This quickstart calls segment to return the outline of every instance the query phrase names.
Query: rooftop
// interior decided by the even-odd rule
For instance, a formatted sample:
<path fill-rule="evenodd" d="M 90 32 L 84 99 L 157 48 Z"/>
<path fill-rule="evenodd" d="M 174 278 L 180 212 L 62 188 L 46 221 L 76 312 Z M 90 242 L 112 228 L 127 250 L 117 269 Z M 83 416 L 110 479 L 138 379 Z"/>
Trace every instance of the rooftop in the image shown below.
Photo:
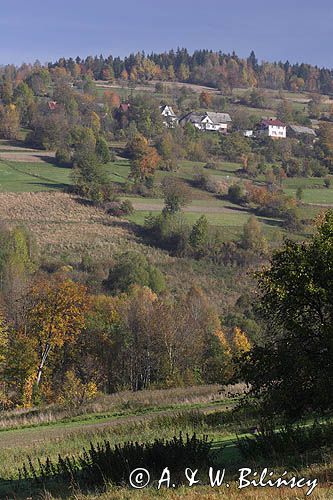
<path fill-rule="evenodd" d="M 212 122 L 217 124 L 220 123 L 232 122 L 230 115 L 228 113 L 212 112 L 206 112 L 205 115 L 209 117 L 212 121 Z"/>
<path fill-rule="evenodd" d="M 315 131 L 311 128 L 309 127 L 292 124 L 289 125 L 289 126 L 295 133 L 306 134 L 316 136 L 316 135 Z"/>
<path fill-rule="evenodd" d="M 264 125 L 269 126 L 269 125 L 281 127 L 285 127 L 286 125 L 284 123 L 277 119 L 269 118 L 270 119 L 266 119 L 262 120 L 261 124 Z"/>

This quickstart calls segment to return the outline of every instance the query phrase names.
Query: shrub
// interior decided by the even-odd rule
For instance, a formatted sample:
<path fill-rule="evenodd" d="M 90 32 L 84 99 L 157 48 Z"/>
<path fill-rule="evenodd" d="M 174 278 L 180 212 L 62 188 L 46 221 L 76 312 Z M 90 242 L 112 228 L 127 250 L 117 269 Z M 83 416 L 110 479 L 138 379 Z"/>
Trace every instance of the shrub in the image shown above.
<path fill-rule="evenodd" d="M 106 205 L 106 210 L 109 215 L 116 217 L 120 217 L 133 214 L 134 212 L 134 208 L 130 200 L 127 199 L 122 201 L 117 201 L 111 202 Z"/>
<path fill-rule="evenodd" d="M 209 162 L 203 167 L 207 169 L 218 170 L 218 165 L 216 163 L 212 162 Z"/>
<path fill-rule="evenodd" d="M 68 370 L 65 375 L 65 379 L 64 383 L 62 387 L 62 392 L 59 398 L 59 402 L 64 405 L 71 408 L 78 408 L 88 401 L 93 398 L 97 395 L 97 385 L 93 382 L 83 383 L 76 375 L 73 370 Z"/>
<path fill-rule="evenodd" d="M 315 451 L 323 447 L 333 447 L 333 423 L 325 424 L 314 423 L 311 427 L 287 426 L 277 431 L 270 429 L 263 430 L 252 438 L 247 437 L 238 440 L 238 446 L 243 456 L 247 459 L 258 459 L 258 457 L 270 458 L 274 458 L 290 456 L 297 456 L 311 451 Z"/>
<path fill-rule="evenodd" d="M 19 479 L 33 479 L 39 484 L 43 484 L 50 479 L 58 479 L 61 483 L 66 482 L 75 483 L 81 486 L 104 486 L 108 482 L 119 485 L 128 484 L 130 473 L 138 467 L 148 469 L 151 475 L 151 481 L 159 478 L 164 468 L 168 466 L 172 476 L 178 484 L 183 476 L 185 470 L 188 466 L 193 469 L 207 466 L 211 447 L 211 443 L 205 435 L 200 439 L 194 433 L 191 438 L 187 433 L 185 440 L 180 432 L 179 436 L 174 436 L 171 440 L 157 439 L 151 443 L 128 442 L 113 448 L 108 440 L 96 445 L 90 444 L 89 450 L 84 450 L 78 458 L 62 458 L 59 454 L 58 463 L 53 463 L 48 457 L 43 464 L 40 460 L 35 468 L 29 456 L 28 463 L 19 468 Z"/>
<path fill-rule="evenodd" d="M 228 198 L 234 203 L 239 204 L 243 202 L 244 200 L 244 195 L 245 195 L 243 187 L 239 184 L 234 184 L 229 187 L 228 192 Z"/>
<path fill-rule="evenodd" d="M 129 251 L 122 254 L 118 257 L 116 265 L 110 270 L 108 279 L 105 283 L 109 290 L 115 293 L 122 292 L 126 292 L 131 286 L 135 284 L 143 286 L 147 286 L 157 293 L 159 293 L 165 289 L 165 282 L 163 274 L 154 266 L 149 263 L 144 255 L 131 251 Z"/>
<path fill-rule="evenodd" d="M 165 206 L 165 211 L 169 213 L 173 214 L 181 210 L 181 208 L 187 205 L 191 202 L 191 193 L 189 188 L 183 181 L 178 178 L 174 177 L 167 177 L 163 180 L 162 187 L 164 196 Z"/>
<path fill-rule="evenodd" d="M 194 175 L 193 182 L 196 187 L 207 190 L 206 189 L 208 184 L 212 179 L 210 175 L 200 170 L 201 171 L 197 171 Z"/>
<path fill-rule="evenodd" d="M 57 164 L 61 166 L 71 166 L 72 164 L 72 157 L 70 149 L 66 148 L 59 148 L 56 152 L 55 157 Z"/>
<path fill-rule="evenodd" d="M 157 216 L 149 215 L 145 220 L 145 231 L 147 235 L 153 242 L 155 244 L 177 255 L 183 255 L 187 253 L 190 229 L 183 217 L 181 213 L 172 213 L 165 211 L 163 213 Z"/>
<path fill-rule="evenodd" d="M 165 171 L 171 172 L 176 171 L 179 169 L 179 166 L 177 161 L 176 158 L 170 158 L 168 159 L 162 160 L 160 166 L 160 170 Z"/>

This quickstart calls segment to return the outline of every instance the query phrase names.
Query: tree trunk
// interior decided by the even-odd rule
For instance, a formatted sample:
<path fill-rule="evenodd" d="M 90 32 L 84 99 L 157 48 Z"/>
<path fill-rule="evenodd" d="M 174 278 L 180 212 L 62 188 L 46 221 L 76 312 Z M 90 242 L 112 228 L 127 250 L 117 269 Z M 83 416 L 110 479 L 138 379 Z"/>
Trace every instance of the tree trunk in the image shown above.
<path fill-rule="evenodd" d="M 37 387 L 39 386 L 42 374 L 42 371 L 48 356 L 51 348 L 50 344 L 48 344 L 45 349 L 42 355 L 41 361 L 38 368 L 37 375 L 36 383 Z"/>

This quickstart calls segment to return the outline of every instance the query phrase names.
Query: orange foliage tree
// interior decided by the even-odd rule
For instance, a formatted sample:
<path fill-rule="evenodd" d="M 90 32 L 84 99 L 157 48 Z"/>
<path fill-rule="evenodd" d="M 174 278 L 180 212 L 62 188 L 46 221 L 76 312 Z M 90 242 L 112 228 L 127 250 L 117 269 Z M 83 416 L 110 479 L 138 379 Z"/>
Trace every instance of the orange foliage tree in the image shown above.
<path fill-rule="evenodd" d="M 200 105 L 203 107 L 208 108 L 211 106 L 212 102 L 212 95 L 205 91 L 202 91 L 200 95 Z"/>
<path fill-rule="evenodd" d="M 120 99 L 119 95 L 115 92 L 109 91 L 105 91 L 103 95 L 104 104 L 110 109 L 119 108 L 120 104 Z"/>
<path fill-rule="evenodd" d="M 159 164 L 161 159 L 154 147 L 149 146 L 148 141 L 142 134 L 136 134 L 127 146 L 127 149 L 130 155 L 131 159 L 131 168 L 130 177 L 134 178 L 137 181 L 142 181 L 149 177 L 153 175 Z"/>

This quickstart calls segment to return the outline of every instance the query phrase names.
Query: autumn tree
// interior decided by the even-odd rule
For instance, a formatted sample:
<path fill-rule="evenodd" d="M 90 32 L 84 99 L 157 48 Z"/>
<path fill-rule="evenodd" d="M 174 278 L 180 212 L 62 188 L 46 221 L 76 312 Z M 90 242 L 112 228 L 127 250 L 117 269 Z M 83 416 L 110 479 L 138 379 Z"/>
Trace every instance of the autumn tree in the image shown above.
<path fill-rule="evenodd" d="M 333 171 L 333 128 L 332 124 L 328 123 L 321 123 L 319 127 L 318 136 L 319 139 L 315 146 L 316 153 L 318 158 L 323 161 L 330 170 Z"/>
<path fill-rule="evenodd" d="M 160 158 L 155 148 L 148 145 L 148 141 L 142 134 L 137 134 L 127 143 L 127 151 L 131 161 L 131 166 L 130 177 L 137 181 L 143 181 L 149 177 L 152 177 L 159 164 Z"/>
<path fill-rule="evenodd" d="M 136 391 L 148 388 L 154 378 L 154 374 L 158 363 L 159 352 L 153 334 L 150 320 L 157 297 L 149 288 L 136 286 L 131 289 L 127 299 L 119 305 L 119 313 L 123 319 L 123 323 L 124 327 L 127 332 L 127 354 L 126 358 L 127 372 L 127 380 L 132 390 Z"/>
<path fill-rule="evenodd" d="M 19 131 L 20 125 L 20 116 L 18 110 L 14 104 L 8 104 L 10 105 L 0 108 L 0 133 L 3 138 L 8 139 L 17 139 Z"/>
<path fill-rule="evenodd" d="M 68 279 L 56 279 L 53 281 L 42 281 L 38 282 L 32 287 L 30 297 L 31 304 L 27 314 L 27 318 L 26 331 L 34 344 L 38 357 L 38 367 L 36 371 L 36 384 L 39 385 L 44 367 L 52 350 L 62 347 L 66 344 L 74 341 L 84 327 L 85 323 L 85 315 L 88 309 L 89 304 L 89 300 L 86 287 L 75 283 Z"/>
<path fill-rule="evenodd" d="M 221 137 L 220 141 L 221 153 L 225 159 L 232 161 L 240 161 L 243 155 L 247 155 L 247 154 L 251 153 L 251 148 L 249 140 L 240 133 L 236 132 Z"/>
<path fill-rule="evenodd" d="M 246 334 L 239 327 L 235 327 L 233 334 L 232 343 L 233 341 L 233 348 L 236 355 L 241 355 L 250 351 L 251 347 L 251 344 Z"/>
<path fill-rule="evenodd" d="M 268 248 L 267 241 L 263 235 L 262 236 L 262 231 L 261 226 L 256 217 L 253 214 L 244 225 L 243 229 L 243 233 L 241 239 L 241 246 L 247 250 L 251 250 L 257 252 L 266 253 Z"/>
<path fill-rule="evenodd" d="M 277 109 L 277 115 L 278 119 L 285 123 L 289 123 L 293 121 L 293 107 L 291 103 L 287 100 L 283 99 L 280 103 Z"/>
<path fill-rule="evenodd" d="M 206 91 L 202 91 L 200 95 L 200 106 L 204 108 L 210 108 L 212 104 L 212 95 Z"/>
<path fill-rule="evenodd" d="M 116 109 L 114 108 L 119 108 L 120 104 L 120 99 L 119 95 L 115 92 L 109 91 L 105 91 L 103 95 L 103 101 L 106 106 L 111 110 Z"/>

